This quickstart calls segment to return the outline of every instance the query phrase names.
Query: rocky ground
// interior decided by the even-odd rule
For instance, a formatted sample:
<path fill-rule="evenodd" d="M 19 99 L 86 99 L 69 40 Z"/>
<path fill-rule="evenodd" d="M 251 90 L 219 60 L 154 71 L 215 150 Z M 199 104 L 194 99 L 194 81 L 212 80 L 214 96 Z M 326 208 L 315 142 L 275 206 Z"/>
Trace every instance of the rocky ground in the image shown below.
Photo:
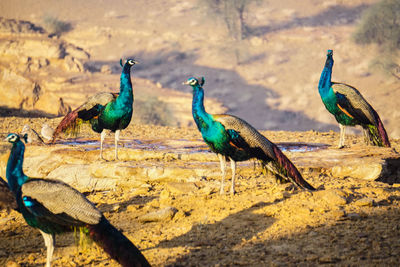
<path fill-rule="evenodd" d="M 294 189 L 290 184 L 277 185 L 270 176 L 265 176 L 254 168 L 251 162 L 239 164 L 236 196 L 218 194 L 219 170 L 216 156 L 207 152 L 195 128 L 158 127 L 149 125 L 130 125 L 122 136 L 124 146 L 120 149 L 122 161 L 113 162 L 113 146 L 108 146 L 105 157 L 111 160 L 101 162 L 97 159 L 99 150 L 86 141 L 97 141 L 99 137 L 84 129 L 81 133 L 82 144 L 66 144 L 61 141 L 54 146 L 38 145 L 27 145 L 24 171 L 31 176 L 44 175 L 54 163 L 37 161 L 38 155 L 48 156 L 77 165 L 78 172 L 85 176 L 85 169 L 78 164 L 91 164 L 99 170 L 92 170 L 94 178 L 114 176 L 128 179 L 111 190 L 84 190 L 88 196 L 114 225 L 121 229 L 135 243 L 153 266 L 308 266 L 322 264 L 340 266 L 378 266 L 397 265 L 400 248 L 400 212 L 400 186 L 378 182 L 361 180 L 351 177 L 339 178 L 327 170 L 311 171 L 305 167 L 299 168 L 305 178 L 318 189 L 315 193 Z M 45 248 L 40 232 L 27 226 L 20 214 L 3 210 L 0 214 L 0 265 L 21 266 L 42 266 L 45 262 Z M 73 233 L 57 237 L 54 266 L 118 266 L 96 244 L 77 245 Z M 320 143 L 329 145 L 328 150 L 337 151 L 338 133 L 303 132 L 262 132 L 274 142 L 297 142 Z M 38 130 L 44 122 L 54 127 L 60 119 L 28 118 L 10 118 L 0 119 L 0 131 L 2 139 L 7 132 L 19 132 L 25 123 Z M 175 170 L 175 175 L 160 174 L 161 179 L 150 179 L 139 172 L 127 171 L 127 166 L 149 166 L 157 173 L 156 165 Z M 171 147 L 185 141 L 185 150 L 179 157 L 167 156 L 162 147 L 155 145 L 161 140 L 174 140 L 179 143 L 168 143 Z M 361 137 L 350 135 L 347 140 L 348 147 L 344 151 L 356 151 L 364 146 Z M 7 159 L 9 147 L 4 141 L 1 145 L 0 166 L 0 175 L 4 176 L 4 163 Z M 192 165 L 207 167 L 203 173 L 184 172 Z M 391 140 L 396 151 L 400 149 L 400 140 Z M 204 154 L 203 158 L 192 157 L 190 151 L 195 154 L 199 151 Z M 287 152 L 289 158 L 300 158 L 299 154 Z M 106 142 L 112 143 L 113 135 Z M 127 146 L 130 141 L 134 147 Z"/>
<path fill-rule="evenodd" d="M 24 171 L 31 176 L 64 179 L 86 194 L 110 220 L 134 242 L 154 266 L 291 266 L 306 265 L 375 266 L 398 265 L 400 248 L 399 219 L 400 189 L 398 185 L 373 181 L 379 174 L 388 174 L 381 180 L 396 181 L 400 178 L 397 164 L 400 147 L 400 113 L 398 109 L 398 80 L 371 68 L 371 63 L 378 55 L 376 46 L 357 46 L 351 39 L 363 11 L 379 0 L 336 0 L 320 2 L 316 0 L 254 1 L 245 17 L 250 36 L 233 48 L 224 22 L 213 17 L 199 0 L 182 1 L 144 0 L 87 1 L 11 0 L 0 3 L 0 140 L 10 132 L 20 132 L 26 123 L 39 132 L 44 122 L 54 128 L 60 120 L 59 116 L 80 105 L 89 95 L 104 91 L 117 92 L 120 72 L 119 58 L 134 57 L 141 62 L 132 71 L 135 100 L 133 123 L 121 135 L 120 162 L 113 161 L 113 136 L 108 136 L 105 154 L 107 161 L 98 160 L 98 136 L 83 128 L 78 140 L 62 139 L 54 145 L 27 144 Z M 236 195 L 218 195 L 220 173 L 216 156 L 209 153 L 198 132 L 192 125 L 190 89 L 180 84 L 191 75 L 205 75 L 206 108 L 210 113 L 229 112 L 245 119 L 259 129 L 297 131 L 305 132 L 268 131 L 262 133 L 282 146 L 303 143 L 324 146 L 315 152 L 284 151 L 299 168 L 306 180 L 319 189 L 313 193 L 298 190 L 287 184 L 279 185 L 258 171 L 252 161 L 239 164 Z M 317 92 L 317 85 L 327 49 L 333 49 L 335 54 L 334 80 L 351 84 L 359 89 L 380 115 L 391 138 L 394 149 L 365 148 L 361 136 L 349 135 L 344 150 L 335 149 L 339 136 L 331 130 L 338 130 L 335 120 L 325 109 Z M 0 215 L 0 266 L 42 266 L 45 262 L 45 247 L 39 231 L 28 227 L 18 212 L 1 210 Z M 54 266 L 117 266 L 96 244 L 75 245 L 77 240 L 72 233 L 57 238 Z M 10 145 L 0 141 L 0 176 L 4 176 Z M 58 34 L 51 33 L 56 21 L 66 23 L 70 29 Z M 168 126 L 146 125 L 151 123 Z"/>
<path fill-rule="evenodd" d="M 324 64 L 327 49 L 333 49 L 335 61 L 332 80 L 350 84 L 358 89 L 377 111 L 384 123 L 390 137 L 399 138 L 400 113 L 394 100 L 398 98 L 398 79 L 387 75 L 372 67 L 374 59 L 379 57 L 376 46 L 362 46 L 355 44 L 352 37 L 362 13 L 379 0 L 329 0 L 321 4 L 318 0 L 253 1 L 244 18 L 248 27 L 248 36 L 241 43 L 233 45 L 222 18 L 218 19 L 206 7 L 207 0 L 173 1 L 153 0 L 150 6 L 145 0 L 133 2 L 117 0 L 112 3 L 89 0 L 83 4 L 78 0 L 73 0 L 61 3 L 47 0 L 28 1 L 22 0 L 4 0 L 0 5 L 0 41 L 0 86 L 7 89 L 0 91 L 0 95 L 7 106 L 29 110 L 41 110 L 50 115 L 64 114 L 62 106 L 76 108 L 91 94 L 103 91 L 118 91 L 119 58 L 134 57 L 141 62 L 132 70 L 136 100 L 145 102 L 149 91 L 155 92 L 149 95 L 167 105 L 174 117 L 167 125 L 187 125 L 188 119 L 179 108 L 182 104 L 175 96 L 171 98 L 170 89 L 190 94 L 190 89 L 181 85 L 190 76 L 205 76 L 206 99 L 215 98 L 232 113 L 244 118 L 259 129 L 272 130 L 306 131 L 312 129 L 321 131 L 338 130 L 335 120 L 325 109 L 318 94 L 317 85 Z M 70 25 L 69 30 L 56 35 L 52 34 L 46 21 L 49 17 Z M 214 105 L 206 105 L 210 112 Z M 169 89 L 163 92 L 159 88 Z"/>

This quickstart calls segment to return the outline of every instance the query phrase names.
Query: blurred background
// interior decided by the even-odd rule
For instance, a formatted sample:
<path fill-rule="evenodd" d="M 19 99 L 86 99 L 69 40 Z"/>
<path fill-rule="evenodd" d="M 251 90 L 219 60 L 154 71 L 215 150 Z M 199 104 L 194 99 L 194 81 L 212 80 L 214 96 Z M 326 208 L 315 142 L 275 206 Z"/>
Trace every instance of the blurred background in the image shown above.
<path fill-rule="evenodd" d="M 150 124 L 178 126 L 189 126 L 193 124 L 191 113 L 191 89 L 181 84 L 190 76 L 205 76 L 206 109 L 211 113 L 226 112 L 241 117 L 259 129 L 299 131 L 316 130 L 320 131 L 339 130 L 332 115 L 325 109 L 318 93 L 318 81 L 325 62 L 327 49 L 333 49 L 335 62 L 333 73 L 333 81 L 347 83 L 359 89 L 368 102 L 376 109 L 384 123 L 390 137 L 400 138 L 399 80 L 400 74 L 398 52 L 400 42 L 400 0 L 333 0 L 329 1 L 311 0 L 190 0 L 186 1 L 142 0 L 131 1 L 125 0 L 1 0 L 0 8 L 0 116 L 47 117 L 58 117 L 77 107 L 95 92 L 119 91 L 120 58 L 132 57 L 139 61 L 132 72 L 135 99 L 133 121 Z"/>

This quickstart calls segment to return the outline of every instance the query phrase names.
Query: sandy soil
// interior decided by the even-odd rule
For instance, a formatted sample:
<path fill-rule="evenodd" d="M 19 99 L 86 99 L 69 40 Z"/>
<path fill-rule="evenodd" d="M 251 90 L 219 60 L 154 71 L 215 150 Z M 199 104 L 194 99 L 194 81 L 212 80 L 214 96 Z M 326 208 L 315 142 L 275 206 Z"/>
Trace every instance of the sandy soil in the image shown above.
<path fill-rule="evenodd" d="M 117 188 L 113 191 L 87 193 L 88 198 L 95 203 L 110 221 L 124 232 L 143 252 L 153 266 L 286 266 L 303 265 L 368 266 L 397 265 L 400 248 L 399 217 L 400 191 L 398 185 L 362 181 L 350 178 L 340 179 L 333 177 L 328 173 L 308 173 L 303 169 L 303 176 L 319 190 L 313 193 L 294 189 L 289 185 L 277 185 L 271 177 L 266 177 L 257 171 L 243 171 L 239 170 L 237 185 L 238 195 L 220 195 L 214 190 L 204 190 L 209 185 L 218 186 L 220 176 L 205 177 L 195 186 L 189 182 L 182 183 L 180 191 L 169 183 L 155 182 L 149 187 L 138 189 Z M 17 212 L 0 211 L 0 264 L 11 263 L 23 266 L 42 266 L 45 262 L 45 249 L 40 233 L 28 226 Z M 117 266 L 95 243 L 76 247 L 73 233 L 57 237 L 54 266 Z M 122 135 L 126 137 L 133 136 L 139 139 L 176 138 L 195 139 L 201 138 L 195 128 L 176 128 L 139 125 L 130 125 Z M 338 137 L 337 133 L 299 132 L 263 132 L 273 141 L 297 141 L 336 144 Z M 36 129 L 45 121 L 53 127 L 59 120 L 20 118 L 11 117 L 0 121 L 0 132 L 18 132 L 23 124 L 29 123 Z M 179 210 L 171 220 L 144 223 L 139 219 L 142 215 L 171 206 Z M 349 136 L 348 143 L 352 146 L 362 145 L 362 139 L 356 136 Z M 89 131 L 83 131 L 81 135 L 91 138 L 99 138 Z M 394 147 L 399 150 L 400 140 L 393 140 Z M 166 164 L 177 164 L 172 161 Z"/>
<path fill-rule="evenodd" d="M 237 64 L 234 58 L 235 52 L 229 40 L 223 20 L 215 20 L 199 0 L 183 1 L 154 1 L 150 4 L 145 1 L 128 1 L 118 0 L 111 3 L 94 1 L 65 1 L 57 2 L 45 0 L 35 1 L 16 0 L 0 2 L 0 16 L 26 20 L 43 26 L 43 18 L 49 15 L 70 23 L 72 27 L 71 31 L 61 35 L 61 39 L 80 47 L 90 54 L 90 59 L 83 63 L 97 73 L 103 65 L 108 65 L 119 71 L 118 62 L 121 57 L 134 56 L 142 63 L 135 68 L 134 76 L 149 80 L 164 87 L 185 92 L 190 92 L 181 83 L 189 77 L 202 75 L 206 77 L 206 97 L 217 98 L 233 113 L 245 119 L 259 129 L 307 131 L 311 129 L 323 131 L 338 130 L 335 120 L 325 109 L 317 92 L 317 85 L 324 62 L 327 48 L 336 52 L 333 80 L 350 84 L 358 88 L 380 115 L 391 137 L 400 138 L 398 126 L 400 116 L 394 101 L 398 96 L 398 81 L 369 67 L 376 54 L 376 47 L 355 45 L 351 38 L 362 12 L 377 0 L 326 1 L 322 4 L 315 0 L 300 1 L 263 1 L 257 5 L 257 0 L 246 15 L 246 20 L 253 34 L 240 45 L 241 63 Z M 80 106 L 80 102 L 69 100 L 68 104 L 72 107 Z M 146 87 L 145 83 L 135 88 L 138 93 Z M 168 100 L 168 94 L 159 96 Z"/>
<path fill-rule="evenodd" d="M 107 1 L 90 0 L 84 1 L 12 0 L 0 2 L 0 16 L 30 21 L 42 26 L 44 16 L 50 15 L 73 24 L 72 30 L 62 35 L 61 39 L 82 48 L 90 54 L 90 59 L 84 63 L 101 85 L 97 90 L 116 88 L 119 73 L 114 71 L 109 75 L 102 75 L 100 69 L 104 64 L 119 71 L 118 62 L 121 57 L 135 56 L 141 63 L 136 69 L 133 76 L 142 78 L 134 92 L 140 100 L 140 92 L 159 87 L 191 92 L 180 84 L 191 75 L 206 75 L 206 98 L 214 97 L 223 103 L 231 113 L 242 117 L 260 129 L 293 131 L 262 132 L 274 142 L 317 142 L 336 146 L 339 136 L 333 131 L 338 129 L 333 117 L 323 107 L 316 88 L 328 47 L 335 50 L 334 80 L 355 85 L 377 110 L 392 138 L 400 138 L 398 106 L 395 100 L 399 98 L 398 81 L 369 68 L 369 63 L 376 55 L 376 47 L 359 47 L 350 40 L 358 19 L 365 8 L 378 0 L 326 1 L 309 0 L 266 1 L 247 15 L 248 23 L 257 34 L 244 42 L 243 63 L 237 64 L 232 60 L 234 52 L 229 46 L 225 27 L 222 22 L 213 20 L 196 0 L 186 1 L 127 1 L 123 0 Z M 309 172 L 302 170 L 304 177 L 319 190 L 313 194 L 295 189 L 289 185 L 277 185 L 270 176 L 266 177 L 257 171 L 238 169 L 237 196 L 219 195 L 216 190 L 207 189 L 218 187 L 220 176 L 205 177 L 195 182 L 182 182 L 180 189 L 168 182 L 154 182 L 140 189 L 120 188 L 110 191 L 85 193 L 115 226 L 122 230 L 141 250 L 152 265 L 158 266 L 398 266 L 400 249 L 400 186 L 375 182 L 362 181 L 351 178 L 339 179 L 326 172 Z M 1 210 L 0 215 L 0 266 L 44 266 L 46 252 L 42 237 L 38 231 L 29 227 L 17 212 Z M 96 244 L 77 246 L 73 233 L 57 237 L 54 266 L 117 266 Z M 202 138 L 195 128 L 162 127 L 138 124 L 134 122 L 120 137 L 142 140 L 163 138 L 197 140 Z M 39 132 L 44 121 L 54 128 L 61 119 L 47 119 L 35 114 L 15 110 L 5 116 L 0 113 L 0 140 L 9 132 L 20 132 L 24 124 L 29 124 Z M 171 220 L 143 223 L 140 216 L 171 206 L 178 211 Z M 349 136 L 346 143 L 352 146 L 363 146 L 361 136 Z M 83 130 L 80 136 L 95 139 L 100 138 L 89 130 Z M 68 105 L 74 108 L 81 104 L 83 98 L 78 97 Z M 391 140 L 395 149 L 400 152 L 400 140 Z M 40 78 L 46 82 L 55 73 L 47 73 Z M 166 90 L 160 97 L 168 99 L 170 91 Z M 84 91 L 78 81 L 76 87 Z M 164 164 L 177 164 L 172 160 Z M 328 131 L 317 132 L 310 129 Z"/>

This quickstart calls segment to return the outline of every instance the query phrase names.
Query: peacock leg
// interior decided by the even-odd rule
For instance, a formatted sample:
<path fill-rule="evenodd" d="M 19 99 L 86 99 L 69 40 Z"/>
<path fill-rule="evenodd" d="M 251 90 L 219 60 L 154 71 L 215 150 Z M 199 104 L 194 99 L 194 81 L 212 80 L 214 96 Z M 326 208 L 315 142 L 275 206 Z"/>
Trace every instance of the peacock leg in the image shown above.
<path fill-rule="evenodd" d="M 230 192 L 232 195 L 235 194 L 235 181 L 236 167 L 236 163 L 231 157 L 230 160 L 231 164 L 232 176 L 231 187 Z"/>
<path fill-rule="evenodd" d="M 220 165 L 222 174 L 221 184 L 220 187 L 220 194 L 224 194 L 224 181 L 226 173 L 226 160 L 225 156 L 224 156 L 221 154 L 217 154 L 220 161 Z"/>
<path fill-rule="evenodd" d="M 52 256 L 54 251 L 55 241 L 55 237 L 53 234 L 49 234 L 39 230 L 42 235 L 44 239 L 45 244 L 47 248 L 47 256 L 46 267 L 51 267 Z"/>
<path fill-rule="evenodd" d="M 105 129 L 103 129 L 103 131 L 101 133 L 101 137 L 100 152 L 100 158 L 103 159 L 104 159 L 103 156 L 103 152 L 102 154 L 103 150 L 103 143 L 106 136 L 106 134 L 107 134 Z"/>
<path fill-rule="evenodd" d="M 118 144 L 120 132 L 120 130 L 116 130 L 115 135 L 115 160 L 118 160 Z"/>
<path fill-rule="evenodd" d="M 340 138 L 338 146 L 338 148 L 342 148 L 344 147 L 345 139 L 345 126 L 341 124 L 339 124 L 340 130 Z"/>

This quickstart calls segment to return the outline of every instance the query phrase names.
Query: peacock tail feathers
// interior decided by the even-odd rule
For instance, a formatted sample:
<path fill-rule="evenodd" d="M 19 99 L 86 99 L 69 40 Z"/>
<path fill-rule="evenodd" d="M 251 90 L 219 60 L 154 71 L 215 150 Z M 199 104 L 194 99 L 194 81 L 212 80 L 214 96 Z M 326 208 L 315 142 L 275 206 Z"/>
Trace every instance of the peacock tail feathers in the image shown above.
<path fill-rule="evenodd" d="M 298 170 L 295 166 L 278 147 L 274 144 L 272 144 L 272 148 L 276 157 L 276 161 L 270 162 L 273 167 L 273 171 L 277 172 L 278 175 L 281 175 L 288 180 L 300 187 L 303 188 L 314 191 L 315 189 L 314 187 L 310 185 L 307 181 L 305 181 Z"/>
<path fill-rule="evenodd" d="M 125 236 L 118 230 L 114 226 L 110 224 L 108 220 L 103 216 L 98 224 L 92 225 L 88 225 L 87 227 L 90 237 L 109 254 L 109 255 L 123 266 L 140 266 L 144 267 L 150 265 L 146 259 L 136 246 Z"/>
<path fill-rule="evenodd" d="M 78 248 L 84 250 L 82 251 L 86 251 L 93 243 L 93 240 L 90 238 L 89 231 L 87 227 L 73 227 L 73 232 L 74 236 L 75 244 Z"/>
<path fill-rule="evenodd" d="M 377 126 L 379 127 L 377 127 L 373 125 L 367 125 L 367 129 L 366 134 L 367 132 L 366 141 L 369 143 L 371 143 L 376 146 L 379 146 L 384 147 L 382 146 L 390 147 L 390 143 L 386 136 L 386 132 L 384 128 Z"/>
<path fill-rule="evenodd" d="M 75 110 L 69 113 L 64 117 L 55 130 L 53 134 L 52 144 L 53 143 L 54 143 L 59 134 L 63 132 L 70 135 L 78 135 L 80 126 L 83 122 L 84 121 L 78 118 L 78 109 Z"/>
<path fill-rule="evenodd" d="M 311 190 L 315 190 L 310 184 L 305 181 L 295 166 L 275 144 L 270 141 L 253 127 L 245 121 L 233 115 L 214 115 L 215 120 L 220 122 L 228 129 L 234 129 L 241 137 L 246 144 L 241 146 L 243 147 L 247 146 L 246 150 L 250 151 L 252 157 L 254 157 L 261 161 L 263 166 L 268 170 L 284 179 L 292 182 L 302 188 L 305 188 Z"/>
<path fill-rule="evenodd" d="M 373 127 L 369 127 L 371 135 L 374 136 L 374 139 L 378 139 L 379 141 L 375 143 L 374 141 L 375 146 L 376 145 L 381 146 L 391 147 L 391 146 L 387 133 L 379 116 L 375 110 L 373 110 L 374 116 L 376 121 L 376 125 L 373 130 L 371 128 Z"/>

